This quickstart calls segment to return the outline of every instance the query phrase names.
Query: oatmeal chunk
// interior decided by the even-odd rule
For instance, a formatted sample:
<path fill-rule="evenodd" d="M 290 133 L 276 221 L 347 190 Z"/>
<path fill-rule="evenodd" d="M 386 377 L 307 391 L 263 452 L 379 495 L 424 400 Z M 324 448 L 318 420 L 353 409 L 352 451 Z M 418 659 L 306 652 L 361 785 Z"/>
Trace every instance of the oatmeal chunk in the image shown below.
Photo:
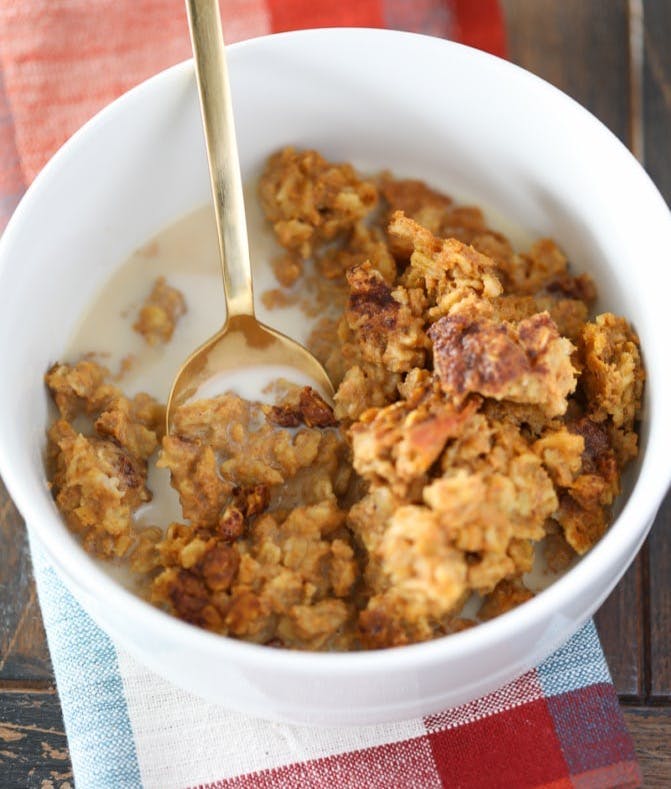
<path fill-rule="evenodd" d="M 449 196 L 436 191 L 422 181 L 414 179 L 396 179 L 389 173 L 383 173 L 380 184 L 381 193 L 389 205 L 392 213 L 399 210 L 418 223 L 438 234 L 446 213 L 454 205 L 453 200 Z"/>
<path fill-rule="evenodd" d="M 592 501 L 585 507 L 568 492 L 561 497 L 559 508 L 555 516 L 562 528 L 568 545 L 577 553 L 581 555 L 591 548 L 604 534 L 608 526 L 610 519 L 610 512 L 599 504 L 598 500 Z"/>
<path fill-rule="evenodd" d="M 299 403 L 298 407 L 305 425 L 310 428 L 317 427 L 334 427 L 337 423 L 332 408 L 315 390 L 310 387 L 304 387 L 301 391 L 299 398 Z"/>
<path fill-rule="evenodd" d="M 571 275 L 568 271 L 559 274 L 553 279 L 546 283 L 542 292 L 560 299 L 565 298 L 583 302 L 589 309 L 593 306 L 597 297 L 597 290 L 594 282 L 588 274 Z"/>
<path fill-rule="evenodd" d="M 342 444 L 335 436 L 321 430 L 335 424 L 330 408 L 317 393 L 308 387 L 298 392 L 296 406 L 282 405 L 272 408 L 250 403 L 230 393 L 211 399 L 187 403 L 176 411 L 173 433 L 163 440 L 163 449 L 157 465 L 171 469 L 172 484 L 179 493 L 185 517 L 210 526 L 221 519 L 224 506 L 234 490 L 263 486 L 271 488 L 282 485 L 289 491 L 292 486 L 291 480 L 297 478 L 296 485 L 302 484 L 298 473 L 313 465 L 319 457 L 319 472 L 314 475 L 315 489 L 328 498 L 334 496 L 333 488 L 337 474 L 337 455 Z M 293 426 L 299 421 L 309 421 L 313 426 L 298 429 L 294 434 L 277 426 Z M 303 484 L 303 491 L 306 496 L 310 493 Z"/>
<path fill-rule="evenodd" d="M 393 284 L 397 275 L 397 269 L 396 262 L 386 243 L 382 232 L 379 228 L 366 226 L 363 222 L 357 222 L 350 232 L 344 246 L 328 246 L 317 256 L 315 260 L 319 273 L 328 280 L 343 280 L 350 269 L 367 263 L 378 272 L 388 284 Z"/>
<path fill-rule="evenodd" d="M 407 606 L 412 606 L 411 620 L 429 617 L 438 618 L 452 611 L 465 592 L 468 571 L 465 554 L 454 546 L 447 529 L 436 512 L 420 506 L 407 505 L 400 508 L 392 515 L 379 549 L 384 565 L 388 570 L 395 593 L 403 599 Z"/>
<path fill-rule="evenodd" d="M 278 281 L 283 287 L 288 288 L 294 285 L 297 280 L 303 275 L 303 262 L 301 258 L 294 254 L 287 253 L 276 257 L 272 262 L 273 271 Z"/>
<path fill-rule="evenodd" d="M 165 438 L 158 465 L 169 468 L 188 525 L 174 523 L 163 541 L 156 546 L 162 570 L 152 584 L 152 599 L 180 617 L 211 630 L 260 643 L 278 643 L 287 647 L 322 648 L 346 638 L 344 627 L 352 618 L 348 597 L 360 571 L 338 498 L 346 496 L 350 476 L 342 471 L 347 448 L 337 431 L 331 407 L 311 388 L 280 385 L 277 390 L 284 393 L 276 407 L 247 402 L 232 393 L 185 404 L 175 413 L 175 432 Z"/>
<path fill-rule="evenodd" d="M 260 199 L 267 218 L 272 224 L 279 243 L 288 250 L 297 252 L 302 258 L 307 258 L 325 242 L 330 241 L 340 233 L 351 230 L 356 223 L 373 209 L 377 202 L 377 189 L 373 183 L 359 178 L 349 164 L 331 164 L 315 151 L 298 152 L 292 148 L 286 148 L 269 159 L 260 181 Z"/>
<path fill-rule="evenodd" d="M 530 454 L 522 454 L 509 461 L 509 475 L 487 470 L 470 473 L 462 468 L 431 483 L 423 492 L 424 501 L 435 511 L 439 513 L 450 532 L 455 546 L 468 553 L 495 553 L 505 558 L 511 539 L 542 539 L 544 521 L 557 509 L 557 498 L 550 480 L 536 457 Z M 510 571 L 514 563 L 506 561 Z"/>
<path fill-rule="evenodd" d="M 585 446 L 584 438 L 579 434 L 573 433 L 562 427 L 556 430 L 550 430 L 533 444 L 533 450 L 542 461 L 545 468 L 556 485 L 562 487 L 569 487 L 582 468 L 583 462 L 582 457 Z"/>
<path fill-rule="evenodd" d="M 454 204 L 451 198 L 432 189 L 423 182 L 418 180 L 408 179 L 398 180 L 393 178 L 388 172 L 382 175 L 380 186 L 380 192 L 390 207 L 389 218 L 395 211 L 399 211 L 435 235 L 439 235 L 442 227 L 446 222 L 446 216 Z M 409 259 L 414 247 L 408 238 L 391 237 L 393 254 L 402 259 Z"/>
<path fill-rule="evenodd" d="M 537 306 L 537 312 L 547 311 L 557 327 L 559 334 L 577 344 L 580 333 L 589 316 L 589 307 L 587 302 L 578 299 L 568 298 L 558 298 L 552 295 L 542 295 L 535 296 L 535 302 Z"/>
<path fill-rule="evenodd" d="M 371 407 L 381 407 L 393 401 L 396 395 L 397 386 L 400 382 L 400 375 L 390 373 L 381 367 L 364 363 L 349 367 L 334 397 L 335 403 L 335 417 L 341 420 L 353 421 L 359 418 L 364 411 Z"/>
<path fill-rule="evenodd" d="M 473 391 L 495 399 L 540 405 L 550 418 L 563 414 L 567 407 L 567 396 L 575 389 L 576 381 L 575 371 L 571 363 L 572 344 L 558 334 L 556 327 L 547 313 L 541 313 L 522 321 L 516 325 L 483 320 L 473 322 L 461 316 L 445 316 L 435 323 L 428 332 L 433 344 L 434 363 L 444 391 L 459 400 Z"/>
<path fill-rule="evenodd" d="M 594 322 L 585 323 L 579 339 L 579 351 L 585 367 L 581 381 L 592 407 L 590 412 L 599 420 L 610 416 L 615 426 L 631 430 L 640 408 L 644 377 L 637 337 L 625 319 L 607 313 L 597 316 Z"/>
<path fill-rule="evenodd" d="M 517 294 L 534 294 L 558 278 L 566 274 L 568 262 L 566 257 L 553 240 L 545 238 L 534 243 L 527 253 L 515 256 L 503 265 L 499 264 L 499 269 L 506 285 L 506 289 Z"/>
<path fill-rule="evenodd" d="M 52 490 L 57 504 L 71 529 L 82 536 L 85 546 L 96 555 L 110 558 L 124 555 L 131 546 L 134 536 L 132 517 L 133 509 L 150 500 L 151 495 L 146 486 L 146 464 L 113 442 L 77 433 L 67 421 L 61 419 L 54 423 L 49 432 L 50 450 L 55 470 L 52 476 Z"/>
<path fill-rule="evenodd" d="M 178 492 L 184 517 L 197 523 L 212 527 L 218 523 L 227 502 L 235 486 L 234 482 L 225 480 L 220 476 L 216 456 L 211 446 L 203 446 L 194 441 L 174 435 L 164 437 L 162 451 L 156 466 L 160 468 L 169 468 L 171 475 L 171 484 Z"/>
<path fill-rule="evenodd" d="M 61 415 L 48 432 L 48 457 L 51 473 L 52 491 L 57 505 L 72 529 L 81 535 L 85 545 L 95 555 L 109 558 L 126 554 L 136 540 L 133 512 L 152 497 L 146 485 L 148 467 L 147 462 L 157 448 L 162 427 L 158 424 L 164 410 L 149 395 L 139 394 L 130 400 L 109 382 L 109 371 L 92 361 L 85 359 L 74 365 L 58 364 L 53 366 L 44 378 Z"/>
<path fill-rule="evenodd" d="M 440 456 L 448 439 L 459 436 L 463 423 L 471 416 L 472 408 L 460 410 L 430 389 L 406 401 L 401 401 L 380 409 L 368 409 L 350 429 L 355 470 L 374 484 L 388 484 L 394 490 L 405 496 L 410 484 L 423 477 Z"/>
<path fill-rule="evenodd" d="M 405 294 L 392 290 L 376 270 L 364 265 L 355 267 L 348 272 L 347 277 L 350 288 L 350 295 L 345 315 L 348 326 L 357 341 L 362 359 L 373 364 L 384 366 L 392 372 L 406 372 L 414 367 L 423 365 L 427 340 L 423 330 L 424 318 L 418 312 L 422 302 L 404 298 Z"/>
<path fill-rule="evenodd" d="M 566 430 L 577 439 L 575 449 L 581 441 L 583 446 L 578 467 L 574 456 L 570 463 L 571 478 L 564 473 L 558 481 L 559 507 L 553 518 L 561 527 L 566 542 L 577 554 L 583 554 L 597 542 L 606 530 L 611 520 L 611 504 L 620 491 L 620 474 L 617 453 L 611 442 L 611 435 L 606 424 L 586 416 L 567 424 Z M 549 456 L 544 452 L 546 463 Z M 542 439 L 536 446 L 544 444 Z"/>
<path fill-rule="evenodd" d="M 165 408 L 147 393 L 138 393 L 131 399 L 124 396 L 119 388 L 109 383 L 110 374 L 108 370 L 94 362 L 85 359 L 74 365 L 55 364 L 45 376 L 45 382 L 63 418 L 70 421 L 79 416 L 85 416 L 95 420 L 95 430 L 100 436 L 113 439 L 136 455 L 145 459 L 153 453 L 164 428 Z"/>
<path fill-rule="evenodd" d="M 118 390 L 107 383 L 110 374 L 108 370 L 97 363 L 88 359 L 84 359 L 73 365 L 58 363 L 51 367 L 44 378 L 62 418 L 69 420 L 82 413 L 91 414 L 99 411 L 118 394 Z"/>
<path fill-rule="evenodd" d="M 530 569 L 533 553 L 531 541 L 543 538 L 545 521 L 557 510 L 558 500 L 553 483 L 533 447 L 513 422 L 488 421 L 478 410 L 481 401 L 472 398 L 461 411 L 443 396 L 441 388 L 416 372 L 413 377 L 421 389 L 412 391 L 408 399 L 380 409 L 370 409 L 350 428 L 354 467 L 371 485 L 371 493 L 351 510 L 351 524 L 370 552 L 367 577 L 378 595 L 370 603 L 363 617 L 365 640 L 372 639 L 370 628 L 380 629 L 373 642 L 380 647 L 382 638 L 399 639 L 411 638 L 408 621 L 423 622 L 456 614 L 454 607 L 470 589 L 489 594 L 500 581 L 517 576 Z M 403 538 L 412 541 L 412 518 L 435 531 L 431 539 L 449 547 L 449 554 L 463 571 L 459 583 L 450 575 L 454 595 L 447 596 L 444 589 L 429 592 L 425 587 L 432 577 L 425 559 L 419 564 L 429 575 L 413 578 L 413 551 L 426 543 L 400 545 Z M 387 621 L 391 610 L 402 610 L 403 624 L 399 632 Z M 442 609 L 430 598 L 433 593 L 446 604 Z M 439 563 L 445 568 L 446 556 L 439 552 Z M 416 501 L 412 506 L 404 507 L 403 501 Z"/>
<path fill-rule="evenodd" d="M 219 632 L 223 630 L 226 611 L 229 606 L 229 591 L 238 574 L 240 559 L 238 552 L 230 545 L 213 537 L 206 538 L 195 536 L 192 529 L 182 524 L 171 524 L 164 539 L 157 547 L 165 569 L 153 580 L 151 593 L 153 601 L 164 605 L 185 621 Z"/>
<path fill-rule="evenodd" d="M 184 297 L 180 291 L 168 285 L 164 277 L 157 277 L 152 290 L 140 309 L 137 319 L 133 326 L 134 330 L 143 336 L 148 345 L 155 345 L 168 342 L 172 337 L 179 318 L 186 313 L 186 305 Z"/>
<path fill-rule="evenodd" d="M 295 427 L 302 423 L 308 427 L 332 427 L 338 424 L 331 407 L 312 387 L 306 386 L 301 389 L 297 399 L 291 398 L 285 404 L 268 407 L 264 410 L 267 420 L 275 424 L 286 427 Z"/>
<path fill-rule="evenodd" d="M 448 313 L 451 307 L 464 298 L 473 295 L 485 298 L 494 298 L 502 292 L 501 284 L 497 278 L 493 261 L 473 248 L 453 238 L 440 239 L 400 212 L 395 212 L 388 227 L 391 237 L 412 243 L 413 249 L 409 265 L 400 281 L 406 288 L 421 287 L 425 292 L 429 307 L 427 314 L 430 319 L 435 319 Z"/>
<path fill-rule="evenodd" d="M 498 254 L 507 257 L 513 256 L 512 250 L 506 238 L 487 227 L 482 210 L 476 206 L 465 206 L 456 204 L 449 196 L 435 190 L 421 181 L 410 179 L 395 180 L 390 174 L 384 173 L 380 181 L 380 190 L 390 209 L 387 219 L 387 224 L 396 211 L 401 212 L 434 235 L 441 238 L 453 238 L 471 246 L 496 260 Z M 406 237 L 390 233 L 389 244 L 394 255 L 401 260 L 406 260 L 411 256 L 413 249 L 412 241 Z"/>
<path fill-rule="evenodd" d="M 94 428 L 100 436 L 112 439 L 122 447 L 128 450 L 131 455 L 146 460 L 158 449 L 159 440 L 158 431 L 163 428 L 151 422 L 149 427 L 140 419 L 132 401 L 120 397 L 111 404 L 109 408 L 102 413 L 94 423 Z"/>

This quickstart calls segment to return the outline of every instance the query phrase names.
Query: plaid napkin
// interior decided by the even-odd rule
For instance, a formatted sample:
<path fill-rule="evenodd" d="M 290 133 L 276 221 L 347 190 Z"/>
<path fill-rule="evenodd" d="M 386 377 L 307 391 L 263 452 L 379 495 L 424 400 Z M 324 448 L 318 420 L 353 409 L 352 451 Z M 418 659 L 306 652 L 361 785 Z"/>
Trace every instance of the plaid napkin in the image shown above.
<path fill-rule="evenodd" d="M 270 723 L 214 706 L 173 686 L 135 662 L 93 623 L 62 583 L 34 537 L 30 535 L 35 575 L 60 697 L 77 787 L 169 789 L 243 787 L 464 787 L 639 787 L 640 774 L 593 624 L 588 622 L 566 645 L 537 668 L 485 698 L 426 718 L 376 726 L 321 729 Z M 140 80 L 190 55 L 183 4 L 178 0 L 0 0 L 0 231 L 26 187 L 57 147 L 93 113 Z M 314 0 L 221 0 L 225 36 L 229 42 L 274 31 L 336 25 L 384 27 L 410 30 L 451 38 L 502 55 L 506 52 L 500 11 L 497 0 L 345 0 L 339 3 Z"/>
<path fill-rule="evenodd" d="M 318 729 L 268 722 L 218 707 L 177 688 L 137 663 L 100 630 L 65 588 L 34 538 L 30 537 L 35 575 L 58 687 L 77 788 L 218 789 L 385 789 L 457 787 L 463 789 L 545 787 L 549 789 L 640 786 L 640 773 L 593 623 L 589 622 L 567 644 L 538 667 L 484 698 L 422 719 L 373 726 Z"/>

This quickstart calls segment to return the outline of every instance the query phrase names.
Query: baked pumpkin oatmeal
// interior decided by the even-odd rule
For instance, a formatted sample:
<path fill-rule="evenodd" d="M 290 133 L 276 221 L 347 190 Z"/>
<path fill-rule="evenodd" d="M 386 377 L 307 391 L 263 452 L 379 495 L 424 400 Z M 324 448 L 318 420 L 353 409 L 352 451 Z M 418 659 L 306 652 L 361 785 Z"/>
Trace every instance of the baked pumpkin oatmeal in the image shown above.
<path fill-rule="evenodd" d="M 324 364 L 337 390 L 332 406 L 311 388 L 279 379 L 254 402 L 232 391 L 188 402 L 177 411 L 171 435 L 163 436 L 164 406 L 146 394 L 125 395 L 108 369 L 91 357 L 52 366 L 45 378 L 59 415 L 49 430 L 47 459 L 54 498 L 68 525 L 93 555 L 131 567 L 148 599 L 181 619 L 220 634 L 277 647 L 317 650 L 358 650 L 403 645 L 453 633 L 503 613 L 533 597 L 528 574 L 540 565 L 561 573 L 603 536 L 611 521 L 623 469 L 637 454 L 637 424 L 644 381 L 638 338 L 626 319 L 607 313 L 591 317 L 597 291 L 590 277 L 573 271 L 558 244 L 542 238 L 524 252 L 517 252 L 506 237 L 488 226 L 480 208 L 460 205 L 420 181 L 395 179 L 389 172 L 365 178 L 350 165 L 330 163 L 318 153 L 287 148 L 269 158 L 259 184 L 260 202 L 282 251 L 271 263 L 277 285 L 262 295 L 266 308 L 297 306 L 314 321 L 309 346 Z M 134 329 L 169 353 L 172 334 L 187 305 L 181 291 L 160 278 L 136 317 Z M 151 475 L 168 472 L 180 501 L 180 519 L 147 524 L 139 514 L 152 498 Z"/>

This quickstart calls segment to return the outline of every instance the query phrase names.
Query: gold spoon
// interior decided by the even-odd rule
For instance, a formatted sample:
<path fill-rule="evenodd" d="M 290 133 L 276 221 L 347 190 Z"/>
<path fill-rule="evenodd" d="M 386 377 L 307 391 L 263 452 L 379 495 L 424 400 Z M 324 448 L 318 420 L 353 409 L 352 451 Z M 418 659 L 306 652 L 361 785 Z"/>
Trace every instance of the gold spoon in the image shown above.
<path fill-rule="evenodd" d="M 191 355 L 181 367 L 175 379 L 169 396 L 166 417 L 166 427 L 168 433 L 176 409 L 195 394 L 202 384 L 222 373 L 264 365 L 280 365 L 292 368 L 306 376 L 328 397 L 333 397 L 333 387 L 322 365 L 300 344 L 257 320 L 254 311 L 252 278 L 244 203 L 224 45 L 217 0 L 186 0 L 187 10 L 199 92 L 214 205 L 227 312 L 226 321 L 222 329 Z"/>

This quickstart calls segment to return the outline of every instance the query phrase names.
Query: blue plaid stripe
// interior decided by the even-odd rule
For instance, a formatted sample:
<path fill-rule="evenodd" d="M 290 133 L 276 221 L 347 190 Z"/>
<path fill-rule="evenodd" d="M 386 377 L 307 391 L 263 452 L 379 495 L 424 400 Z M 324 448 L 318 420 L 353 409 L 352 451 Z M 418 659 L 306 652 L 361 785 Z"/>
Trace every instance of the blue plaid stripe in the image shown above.
<path fill-rule="evenodd" d="M 593 685 L 612 682 L 593 621 L 589 620 L 567 643 L 539 665 L 537 669 L 540 683 L 545 696 L 550 697 Z"/>
<path fill-rule="evenodd" d="M 133 789 L 141 787 L 139 766 L 115 649 L 111 641 L 78 604 L 49 565 L 36 539 L 31 536 L 31 547 L 36 581 L 61 703 L 72 763 L 78 789 Z"/>
<path fill-rule="evenodd" d="M 636 758 L 632 741 L 622 719 L 616 694 L 611 684 L 599 684 L 551 697 L 545 701 L 553 719 L 555 730 L 561 746 L 562 752 L 571 774 L 576 776 L 606 767 L 629 763 L 637 771 Z"/>

